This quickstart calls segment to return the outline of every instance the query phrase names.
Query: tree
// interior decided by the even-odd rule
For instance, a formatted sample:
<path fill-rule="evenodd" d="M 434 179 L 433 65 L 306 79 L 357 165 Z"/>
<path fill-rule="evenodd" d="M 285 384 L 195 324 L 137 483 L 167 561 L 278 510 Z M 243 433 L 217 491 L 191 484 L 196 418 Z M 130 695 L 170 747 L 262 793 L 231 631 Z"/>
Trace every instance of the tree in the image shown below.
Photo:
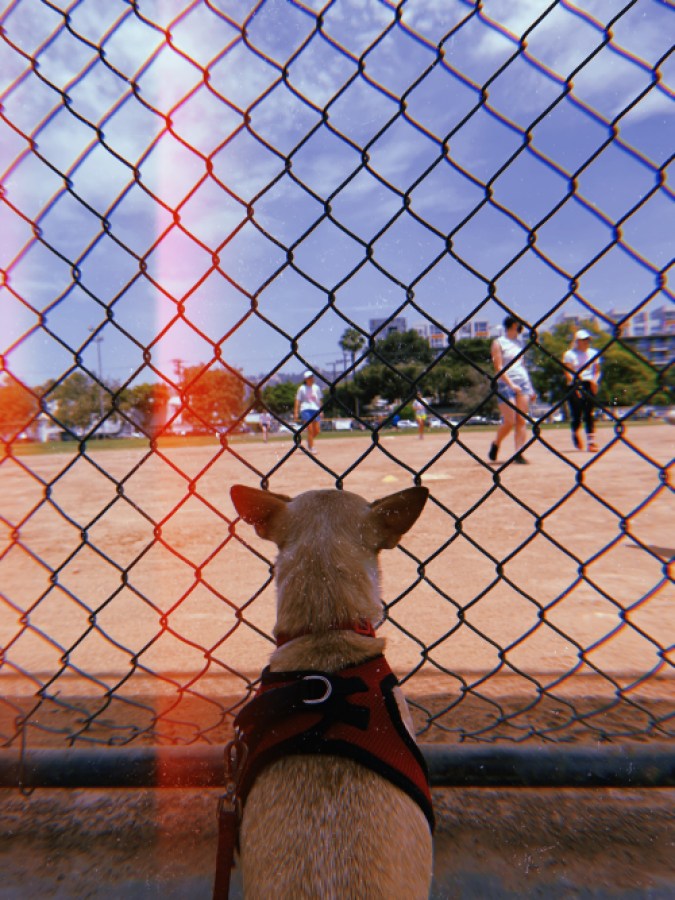
<path fill-rule="evenodd" d="M 122 391 L 118 404 L 120 410 L 145 434 L 152 437 L 161 429 L 166 420 L 167 407 L 170 396 L 170 390 L 164 382 L 158 383 L 144 383 Z"/>
<path fill-rule="evenodd" d="M 184 369 L 182 375 L 181 392 L 184 402 L 182 418 L 196 430 L 218 430 L 229 425 L 243 413 L 245 396 L 245 384 L 243 378 L 222 367 L 213 367 L 195 366 Z"/>
<path fill-rule="evenodd" d="M 472 338 L 464 338 L 457 340 L 444 359 L 454 358 L 466 363 L 471 363 L 477 366 L 487 374 L 492 376 L 492 365 L 491 350 L 492 340 L 488 338 L 478 337 Z"/>
<path fill-rule="evenodd" d="M 350 327 L 345 330 L 340 340 L 339 345 L 344 353 L 349 353 L 351 357 L 352 370 L 355 366 L 355 359 L 356 355 L 363 346 L 365 342 L 365 338 L 361 332 L 354 328 Z"/>
<path fill-rule="evenodd" d="M 295 397 L 297 390 L 297 385 L 291 382 L 282 382 L 274 385 L 267 385 L 262 392 L 262 400 L 266 408 L 272 413 L 278 416 L 282 416 L 293 411 Z"/>
<path fill-rule="evenodd" d="M 493 374 L 491 358 L 491 340 L 484 338 L 468 338 L 459 340 L 445 352 L 429 376 L 434 386 L 434 391 L 439 403 L 459 406 L 465 409 L 472 409 L 484 403 L 490 395 L 490 379 Z"/>
<path fill-rule="evenodd" d="M 364 376 L 370 369 L 369 365 L 355 373 L 353 378 L 348 381 L 342 380 L 334 385 L 330 385 L 329 391 L 324 394 L 324 411 L 327 416 L 359 416 L 365 407 L 370 401 L 371 397 L 364 391 Z"/>
<path fill-rule="evenodd" d="M 475 369 L 467 366 L 465 381 L 462 387 L 456 392 L 455 401 L 460 408 L 466 411 L 479 411 L 483 415 L 494 415 L 497 411 L 498 403 L 488 378 Z"/>
<path fill-rule="evenodd" d="M 375 352 L 369 354 L 367 364 L 354 374 L 350 382 L 337 385 L 334 392 L 336 404 L 346 412 L 357 414 L 378 396 L 390 402 L 410 396 L 420 390 L 426 390 L 425 381 L 428 377 L 427 368 L 435 357 L 427 340 L 414 330 L 405 332 L 393 332 L 375 343 Z"/>
<path fill-rule="evenodd" d="M 348 384 L 340 383 L 335 390 L 336 402 L 352 413 L 370 404 L 377 396 L 390 402 L 407 401 L 417 392 L 444 404 L 461 402 L 477 408 L 489 403 L 490 389 L 488 378 L 491 374 L 490 341 L 482 338 L 462 339 L 436 357 L 428 342 L 417 332 L 413 330 L 404 333 L 394 332 L 376 343 L 376 352 L 369 355 L 367 364 L 359 370 Z"/>
<path fill-rule="evenodd" d="M 393 366 L 408 363 L 415 363 L 427 366 L 435 358 L 428 341 L 415 330 L 409 330 L 405 332 L 391 332 L 384 338 L 376 342 L 375 347 L 376 352 L 370 362 L 384 361 Z"/>
<path fill-rule="evenodd" d="M 671 362 L 665 369 L 660 370 L 657 376 L 660 390 L 653 399 L 653 403 L 659 405 L 672 405 L 675 401 L 675 363 Z"/>
<path fill-rule="evenodd" d="M 72 434 L 80 436 L 92 427 L 92 422 L 100 418 L 101 408 L 101 387 L 90 377 L 80 372 L 74 372 L 65 380 L 56 384 L 52 381 L 47 387 L 44 398 L 50 407 L 52 416 L 57 423 Z"/>
<path fill-rule="evenodd" d="M 12 440 L 28 427 L 38 414 L 40 410 L 39 400 L 31 391 L 22 384 L 9 376 L 6 376 L 0 383 L 0 439 L 7 441 Z"/>
<path fill-rule="evenodd" d="M 658 392 L 658 377 L 654 369 L 628 349 L 620 344 L 614 342 L 602 353 L 602 378 L 598 395 L 598 401 L 605 406 L 632 406 L 645 402 L 659 402 L 653 398 Z"/>

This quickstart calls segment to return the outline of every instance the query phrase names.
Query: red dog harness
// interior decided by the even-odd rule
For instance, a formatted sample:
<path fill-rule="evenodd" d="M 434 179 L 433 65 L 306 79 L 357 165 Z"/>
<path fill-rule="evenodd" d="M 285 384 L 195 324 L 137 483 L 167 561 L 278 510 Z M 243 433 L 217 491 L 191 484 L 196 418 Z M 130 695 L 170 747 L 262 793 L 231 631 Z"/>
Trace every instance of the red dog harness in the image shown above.
<path fill-rule="evenodd" d="M 383 656 L 379 655 L 363 663 L 334 673 L 314 671 L 273 672 L 267 667 L 262 674 L 261 685 L 256 696 L 241 710 L 235 721 L 248 751 L 237 789 L 242 807 L 257 776 L 271 762 L 288 755 L 312 754 L 331 755 L 349 758 L 373 770 L 399 787 L 419 804 L 433 832 L 434 820 L 426 763 L 416 743 L 403 722 L 394 692 L 398 682 Z"/>

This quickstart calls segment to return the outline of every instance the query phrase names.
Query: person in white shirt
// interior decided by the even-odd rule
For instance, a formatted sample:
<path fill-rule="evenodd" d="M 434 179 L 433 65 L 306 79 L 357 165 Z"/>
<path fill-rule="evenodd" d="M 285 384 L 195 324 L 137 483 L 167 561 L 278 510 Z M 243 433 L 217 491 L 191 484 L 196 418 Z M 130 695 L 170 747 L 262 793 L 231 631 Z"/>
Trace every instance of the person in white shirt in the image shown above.
<path fill-rule="evenodd" d="M 322 400 L 322 391 L 314 382 L 314 377 L 312 372 L 308 370 L 303 374 L 303 384 L 299 387 L 295 397 L 294 410 L 294 418 L 301 421 L 306 427 L 308 449 L 310 453 L 316 453 L 314 442 L 320 431 L 320 416 Z"/>
<path fill-rule="evenodd" d="M 570 388 L 568 399 L 573 444 L 578 449 L 582 448 L 580 433 L 582 420 L 586 434 L 588 452 L 597 452 L 598 448 L 595 441 L 595 419 L 594 414 L 595 400 L 601 375 L 601 371 L 598 351 L 590 348 L 591 333 L 583 329 L 576 331 L 573 346 L 565 352 L 563 359 L 566 380 Z"/>
<path fill-rule="evenodd" d="M 496 461 L 501 443 L 514 428 L 515 451 L 514 462 L 521 464 L 528 463 L 521 451 L 527 439 L 527 416 L 530 400 L 536 397 L 523 357 L 524 351 L 519 339 L 524 327 L 521 321 L 510 315 L 504 319 L 504 332 L 502 336 L 494 340 L 491 349 L 492 360 L 498 379 L 498 395 L 502 420 L 495 438 L 490 447 L 488 456 L 491 461 Z"/>
<path fill-rule="evenodd" d="M 427 409 L 419 396 L 416 396 L 412 404 L 413 413 L 414 413 L 417 425 L 419 438 L 423 440 L 427 417 Z"/>
<path fill-rule="evenodd" d="M 265 409 L 261 414 L 260 419 L 260 423 L 261 431 L 263 435 L 263 441 L 267 442 L 268 438 L 268 434 L 271 427 L 271 417 L 270 413 Z"/>

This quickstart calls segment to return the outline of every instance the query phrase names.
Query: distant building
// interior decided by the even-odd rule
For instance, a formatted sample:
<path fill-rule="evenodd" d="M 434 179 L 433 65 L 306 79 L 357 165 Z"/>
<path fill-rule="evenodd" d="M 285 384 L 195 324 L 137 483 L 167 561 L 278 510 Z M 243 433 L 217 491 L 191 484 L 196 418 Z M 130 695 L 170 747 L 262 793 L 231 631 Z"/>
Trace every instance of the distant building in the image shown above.
<path fill-rule="evenodd" d="M 34 438 L 41 442 L 47 442 L 61 440 L 64 433 L 64 429 L 56 423 L 51 416 L 44 412 L 40 412 L 36 420 L 29 433 L 31 438 Z M 56 407 L 56 403 L 52 402 L 47 404 L 49 410 L 53 413 Z"/>
<path fill-rule="evenodd" d="M 369 319 L 369 330 L 371 334 L 375 336 L 376 340 L 381 340 L 393 333 L 403 333 L 408 330 L 406 317 L 400 316 L 391 319 L 385 318 Z"/>
<path fill-rule="evenodd" d="M 636 350 L 640 355 L 651 363 L 660 367 L 667 366 L 675 360 L 675 308 L 663 306 L 650 310 L 643 309 L 633 313 L 611 309 L 606 316 L 620 327 L 621 340 Z"/>
<path fill-rule="evenodd" d="M 496 328 L 487 320 L 478 319 L 473 319 L 461 326 L 456 337 L 460 339 L 483 338 L 489 338 L 495 335 Z"/>
<path fill-rule="evenodd" d="M 485 319 L 474 319 L 464 324 L 454 333 L 457 339 L 489 338 L 495 336 L 497 328 Z M 449 341 L 448 333 L 429 322 L 423 322 L 413 326 L 414 330 L 428 341 L 430 348 L 440 350 L 447 348 Z"/>
<path fill-rule="evenodd" d="M 650 318 L 652 325 L 658 332 L 671 335 L 675 334 L 675 307 L 671 307 L 661 306 L 651 311 Z"/>
<path fill-rule="evenodd" d="M 448 345 L 448 337 L 446 333 L 438 328 L 430 322 L 422 322 L 413 326 L 413 329 L 422 337 L 427 340 L 431 348 L 440 350 L 445 349 Z"/>

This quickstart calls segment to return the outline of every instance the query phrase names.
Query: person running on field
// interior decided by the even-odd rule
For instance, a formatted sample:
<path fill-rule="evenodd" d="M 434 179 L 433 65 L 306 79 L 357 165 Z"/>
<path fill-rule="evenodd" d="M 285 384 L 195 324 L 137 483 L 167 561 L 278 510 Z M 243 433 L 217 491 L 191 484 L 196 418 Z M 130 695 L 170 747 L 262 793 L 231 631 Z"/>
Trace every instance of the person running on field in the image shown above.
<path fill-rule="evenodd" d="M 303 383 L 297 390 L 294 406 L 294 418 L 306 425 L 307 442 L 309 452 L 316 453 L 314 442 L 320 430 L 320 415 L 322 400 L 322 391 L 314 382 L 314 377 L 312 371 L 305 371 L 303 378 Z"/>
<path fill-rule="evenodd" d="M 595 439 L 595 400 L 601 375 L 601 371 L 598 351 L 590 347 L 591 333 L 581 328 L 575 335 L 573 345 L 564 355 L 565 376 L 570 389 L 568 396 L 568 403 L 573 444 L 578 449 L 582 449 L 581 434 L 582 421 L 586 432 L 587 448 L 589 452 L 597 452 L 598 448 Z"/>
<path fill-rule="evenodd" d="M 423 439 L 427 418 L 427 409 L 419 396 L 416 396 L 412 404 L 413 413 L 414 413 L 417 425 L 419 439 Z"/>
<path fill-rule="evenodd" d="M 518 338 L 524 329 L 522 322 L 510 314 L 504 320 L 504 334 L 493 341 L 491 351 L 492 359 L 495 371 L 498 376 L 498 395 L 501 417 L 501 422 L 495 438 L 490 447 L 488 455 L 491 461 L 496 462 L 501 444 L 511 431 L 515 429 L 514 437 L 515 447 L 514 463 L 525 464 L 529 461 L 523 456 L 521 450 L 527 439 L 527 416 L 530 400 L 536 397 L 523 358 L 523 348 Z"/>

